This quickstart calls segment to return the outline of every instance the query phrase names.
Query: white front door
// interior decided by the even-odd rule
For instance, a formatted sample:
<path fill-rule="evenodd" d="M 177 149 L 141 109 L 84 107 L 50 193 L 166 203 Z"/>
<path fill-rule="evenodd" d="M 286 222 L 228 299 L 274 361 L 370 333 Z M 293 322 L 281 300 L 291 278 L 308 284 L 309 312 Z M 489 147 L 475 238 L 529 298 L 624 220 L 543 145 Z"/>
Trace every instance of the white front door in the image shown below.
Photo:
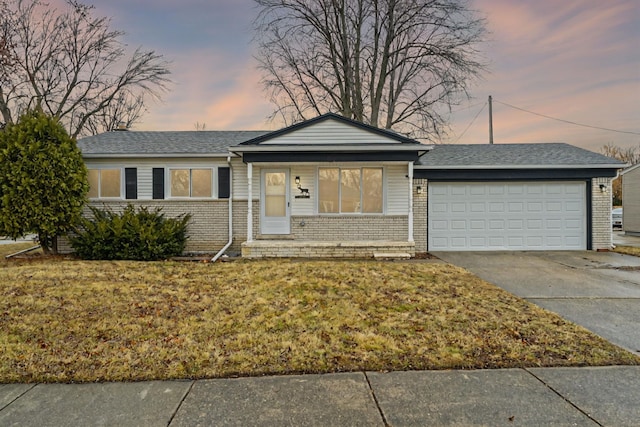
<path fill-rule="evenodd" d="M 274 170 L 262 170 L 261 179 L 261 234 L 290 234 L 290 214 L 289 191 L 289 171 L 284 169 Z"/>

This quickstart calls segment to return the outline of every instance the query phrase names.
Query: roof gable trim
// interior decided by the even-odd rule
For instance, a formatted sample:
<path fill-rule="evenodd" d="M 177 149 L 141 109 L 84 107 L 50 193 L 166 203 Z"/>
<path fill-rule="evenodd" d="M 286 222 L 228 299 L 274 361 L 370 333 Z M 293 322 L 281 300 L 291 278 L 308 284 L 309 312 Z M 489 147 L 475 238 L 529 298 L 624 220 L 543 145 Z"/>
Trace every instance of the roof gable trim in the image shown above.
<path fill-rule="evenodd" d="M 386 129 L 382 129 L 341 116 L 334 113 L 329 113 L 292 125 L 288 127 L 265 134 L 239 144 L 240 146 L 279 144 L 276 142 L 269 142 L 277 138 L 288 135 L 292 133 L 306 129 L 317 124 L 332 120 L 358 129 L 390 140 L 388 143 L 399 143 L 415 145 L 420 144 L 419 142 Z M 303 142 L 299 145 L 323 145 L 323 144 Z M 353 143 L 355 146 L 357 143 Z"/>

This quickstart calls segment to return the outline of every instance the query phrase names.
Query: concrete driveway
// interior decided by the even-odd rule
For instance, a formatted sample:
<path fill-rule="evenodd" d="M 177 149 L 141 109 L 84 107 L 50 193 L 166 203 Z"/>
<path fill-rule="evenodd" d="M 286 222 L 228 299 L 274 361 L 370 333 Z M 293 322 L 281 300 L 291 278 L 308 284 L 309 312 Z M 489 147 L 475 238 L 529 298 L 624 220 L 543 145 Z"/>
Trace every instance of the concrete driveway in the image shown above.
<path fill-rule="evenodd" d="M 572 251 L 542 252 L 437 252 L 433 254 L 446 262 L 465 268 L 483 279 L 585 327 L 615 344 L 636 353 L 640 353 L 640 258 L 611 252 Z"/>

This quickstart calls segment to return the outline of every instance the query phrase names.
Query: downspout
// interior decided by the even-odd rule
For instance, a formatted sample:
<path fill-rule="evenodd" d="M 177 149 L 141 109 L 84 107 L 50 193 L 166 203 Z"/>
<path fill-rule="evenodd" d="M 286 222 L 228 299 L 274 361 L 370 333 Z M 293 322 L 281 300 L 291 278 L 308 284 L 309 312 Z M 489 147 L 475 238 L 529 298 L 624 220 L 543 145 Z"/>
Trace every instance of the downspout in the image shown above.
<path fill-rule="evenodd" d="M 227 160 L 229 167 L 229 178 L 230 188 L 228 206 L 228 228 L 229 232 L 228 241 L 226 244 L 211 260 L 212 263 L 217 261 L 224 253 L 228 249 L 232 243 L 233 237 L 233 231 L 232 227 L 233 221 L 232 211 L 233 195 L 233 168 L 231 162 L 231 156 L 227 156 Z"/>

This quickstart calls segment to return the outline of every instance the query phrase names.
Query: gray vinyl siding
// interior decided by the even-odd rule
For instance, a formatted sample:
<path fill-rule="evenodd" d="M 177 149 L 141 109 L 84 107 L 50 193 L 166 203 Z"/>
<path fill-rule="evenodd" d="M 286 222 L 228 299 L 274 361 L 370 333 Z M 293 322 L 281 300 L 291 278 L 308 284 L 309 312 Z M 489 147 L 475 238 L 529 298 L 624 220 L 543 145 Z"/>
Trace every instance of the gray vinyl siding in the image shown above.
<path fill-rule="evenodd" d="M 636 167 L 636 168 L 625 173 L 622 178 L 623 180 L 623 228 L 626 232 L 633 233 L 640 233 L 640 167 Z"/>

